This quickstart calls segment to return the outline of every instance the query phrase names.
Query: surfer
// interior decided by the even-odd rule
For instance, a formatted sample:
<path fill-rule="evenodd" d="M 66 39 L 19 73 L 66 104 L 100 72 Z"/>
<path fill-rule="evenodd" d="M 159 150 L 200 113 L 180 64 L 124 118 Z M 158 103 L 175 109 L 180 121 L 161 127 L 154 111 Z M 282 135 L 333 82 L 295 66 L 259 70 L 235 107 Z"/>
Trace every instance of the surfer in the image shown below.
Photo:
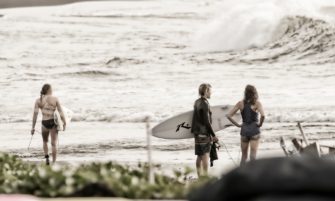
<path fill-rule="evenodd" d="M 66 123 L 62 108 L 59 101 L 57 97 L 52 96 L 52 88 L 50 84 L 44 84 L 40 93 L 40 97 L 35 101 L 34 109 L 32 126 L 31 135 L 34 135 L 35 131 L 35 127 L 39 111 L 40 109 L 42 113 L 42 128 L 43 148 L 44 152 L 47 166 L 50 164 L 49 160 L 48 147 L 48 142 L 49 134 L 51 135 L 52 157 L 53 164 L 56 160 L 57 152 L 56 143 L 58 136 L 58 132 L 57 127 L 54 120 L 54 113 L 56 109 L 59 111 L 61 118 L 64 123 L 64 131 L 65 129 Z"/>
<path fill-rule="evenodd" d="M 247 85 L 245 89 L 244 95 L 244 99 L 238 102 L 234 107 L 229 113 L 227 117 L 233 124 L 241 129 L 240 133 L 241 137 L 241 146 L 242 156 L 240 165 L 244 165 L 248 157 L 249 145 L 250 147 L 250 160 L 255 160 L 259 143 L 260 135 L 261 134 L 260 127 L 262 127 L 265 117 L 262 105 L 258 99 L 258 95 L 257 91 L 255 87 L 251 85 Z M 240 110 L 243 122 L 241 125 L 234 120 L 233 117 L 237 112 L 239 110 Z M 259 121 L 258 117 L 259 112 L 261 117 Z"/>
<path fill-rule="evenodd" d="M 193 114 L 191 131 L 194 135 L 195 141 L 195 155 L 197 155 L 196 161 L 196 165 L 198 176 L 207 175 L 208 169 L 209 159 L 209 155 L 212 143 L 218 141 L 212 128 L 211 124 L 212 122 L 210 106 L 208 100 L 211 96 L 211 85 L 204 83 L 199 86 L 199 92 L 200 98 L 195 101 L 194 106 L 194 110 Z"/>

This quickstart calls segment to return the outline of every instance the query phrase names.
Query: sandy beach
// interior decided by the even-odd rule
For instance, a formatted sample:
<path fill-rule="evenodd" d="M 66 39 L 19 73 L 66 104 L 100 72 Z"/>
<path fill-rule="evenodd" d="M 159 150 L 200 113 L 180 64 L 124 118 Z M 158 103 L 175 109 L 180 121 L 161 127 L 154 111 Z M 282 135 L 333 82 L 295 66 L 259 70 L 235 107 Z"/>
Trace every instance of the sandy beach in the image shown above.
<path fill-rule="evenodd" d="M 71 124 L 66 132 L 59 134 L 59 154 L 58 158 L 60 164 L 70 164 L 75 166 L 80 164 L 99 161 L 103 162 L 112 161 L 126 165 L 135 166 L 139 163 L 147 162 L 146 137 L 145 125 L 141 123 L 114 123 L 110 124 L 94 122 L 89 123 L 75 123 Z M 166 140 L 152 137 L 153 151 L 153 162 L 161 167 L 156 169 L 169 174 L 175 169 L 181 170 L 188 166 L 194 169 L 194 150 L 193 139 L 179 140 Z M 43 156 L 41 135 L 36 133 L 32 141 L 29 152 L 27 149 L 29 144 L 30 138 L 29 132 L 27 132 L 29 125 L 22 123 L 14 124 L 2 124 L 0 132 L 3 133 L 0 137 L 1 142 L 6 141 L 7 143 L 2 145 L 0 150 L 18 155 L 26 161 L 43 163 Z M 289 149 L 293 150 L 290 140 L 294 138 L 302 138 L 296 124 L 268 124 L 263 128 L 264 132 L 261 142 L 258 154 L 260 158 L 285 156 L 279 144 L 279 138 L 282 136 L 286 139 Z M 219 176 L 238 166 L 240 158 L 239 139 L 238 129 L 232 127 L 218 133 L 219 138 L 222 146 L 219 152 L 219 160 L 214 162 L 214 167 L 210 168 L 212 176 Z M 313 123 L 315 124 L 305 124 L 305 130 L 306 134 L 311 141 L 316 141 L 321 144 L 333 146 L 335 135 L 335 124 Z"/>

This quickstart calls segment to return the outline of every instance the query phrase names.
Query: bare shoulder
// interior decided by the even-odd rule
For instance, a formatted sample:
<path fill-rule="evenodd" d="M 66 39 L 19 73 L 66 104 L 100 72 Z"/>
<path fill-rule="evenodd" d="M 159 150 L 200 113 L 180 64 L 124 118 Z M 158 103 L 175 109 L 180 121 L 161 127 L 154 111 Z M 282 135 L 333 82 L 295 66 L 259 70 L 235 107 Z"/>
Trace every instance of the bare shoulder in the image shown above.
<path fill-rule="evenodd" d="M 257 108 L 258 107 L 262 107 L 262 103 L 261 102 L 257 100 L 256 103 Z"/>
<path fill-rule="evenodd" d="M 58 102 L 58 98 L 55 96 L 50 96 L 50 100 L 53 102 Z"/>
<path fill-rule="evenodd" d="M 41 100 L 42 99 L 38 98 L 35 100 L 35 105 L 36 103 L 39 107 L 41 103 Z"/>
<path fill-rule="evenodd" d="M 48 100 L 47 100 L 49 104 L 56 106 L 58 103 L 58 98 L 54 96 L 48 96 Z"/>
<path fill-rule="evenodd" d="M 244 105 L 244 103 L 242 99 L 241 101 L 240 101 L 235 105 L 237 105 L 239 109 L 243 109 Z"/>

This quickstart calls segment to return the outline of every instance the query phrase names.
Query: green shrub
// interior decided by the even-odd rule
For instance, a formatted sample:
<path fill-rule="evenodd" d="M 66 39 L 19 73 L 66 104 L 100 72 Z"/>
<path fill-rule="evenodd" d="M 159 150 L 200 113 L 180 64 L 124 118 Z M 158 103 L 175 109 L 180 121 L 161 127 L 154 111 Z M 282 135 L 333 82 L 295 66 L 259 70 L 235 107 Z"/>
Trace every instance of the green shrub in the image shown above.
<path fill-rule="evenodd" d="M 18 157 L 3 153 L 0 153 L 0 168 L 1 172 L 0 179 L 0 193 L 11 194 L 17 193 L 22 194 L 29 194 L 41 197 L 57 197 L 80 196 L 113 196 L 140 199 L 183 199 L 191 189 L 198 187 L 212 178 L 206 178 L 200 181 L 191 181 L 187 179 L 192 171 L 189 167 L 182 171 L 174 170 L 174 177 L 156 173 L 154 184 L 150 184 L 148 180 L 148 166 L 145 164 L 140 164 L 136 167 L 123 166 L 112 162 L 104 163 L 94 163 L 83 165 L 76 167 L 55 165 L 50 167 L 48 166 L 35 164 L 24 162 Z"/>

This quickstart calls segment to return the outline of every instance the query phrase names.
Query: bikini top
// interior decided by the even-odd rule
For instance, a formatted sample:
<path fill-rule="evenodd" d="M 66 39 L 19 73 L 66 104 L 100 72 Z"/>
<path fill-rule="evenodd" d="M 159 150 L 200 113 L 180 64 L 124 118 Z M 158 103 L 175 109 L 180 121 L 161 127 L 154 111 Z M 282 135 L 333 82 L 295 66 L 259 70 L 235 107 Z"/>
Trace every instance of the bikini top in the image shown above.
<path fill-rule="evenodd" d="M 42 106 L 41 108 L 42 112 L 43 115 L 48 116 L 53 116 L 54 113 L 56 109 L 56 106 L 54 106 L 48 103 L 47 100 L 47 96 L 43 101 L 43 97 L 42 99 L 42 103 L 45 102 Z"/>

